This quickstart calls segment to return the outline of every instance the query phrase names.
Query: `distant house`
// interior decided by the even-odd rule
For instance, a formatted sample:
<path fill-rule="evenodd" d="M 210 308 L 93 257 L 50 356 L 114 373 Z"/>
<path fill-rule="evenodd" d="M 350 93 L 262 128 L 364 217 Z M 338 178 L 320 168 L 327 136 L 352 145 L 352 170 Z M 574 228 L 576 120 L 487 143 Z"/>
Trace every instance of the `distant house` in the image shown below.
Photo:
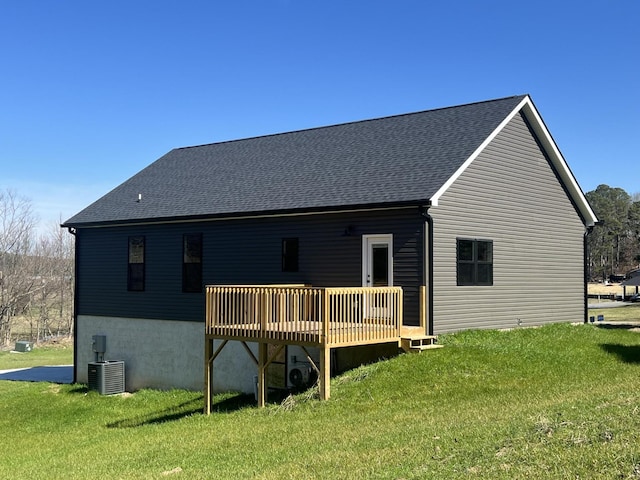
<path fill-rule="evenodd" d="M 627 298 L 627 287 L 632 287 L 632 293 L 635 291 L 636 296 L 639 292 L 640 288 L 640 269 L 635 269 L 628 272 L 627 273 L 621 284 L 623 288 L 623 293 L 622 298 L 625 299 Z"/>
<path fill-rule="evenodd" d="M 126 360 L 128 389 L 147 387 L 200 389 L 203 383 L 205 298 L 204 285 L 310 285 L 314 287 L 402 286 L 402 324 L 422 327 L 430 335 L 475 328 L 506 328 L 562 321 L 581 322 L 586 317 L 585 234 L 598 220 L 529 96 L 525 95 L 446 108 L 254 138 L 174 149 L 64 223 L 76 238 L 76 381 L 87 381 L 86 364 L 92 360 L 91 335 L 107 335 L 107 358 Z M 240 342 L 233 342 L 216 360 L 216 388 L 252 391 L 255 369 Z"/>

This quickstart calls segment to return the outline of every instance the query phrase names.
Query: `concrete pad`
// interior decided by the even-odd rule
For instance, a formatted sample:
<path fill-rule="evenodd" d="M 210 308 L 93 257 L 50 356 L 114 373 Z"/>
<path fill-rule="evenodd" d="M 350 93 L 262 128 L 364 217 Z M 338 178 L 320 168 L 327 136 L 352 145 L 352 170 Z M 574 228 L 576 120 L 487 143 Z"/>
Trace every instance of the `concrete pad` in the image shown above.
<path fill-rule="evenodd" d="M 26 381 L 35 382 L 48 382 L 62 384 L 71 384 L 73 381 L 73 365 L 61 365 L 57 366 L 43 366 L 5 370 L 0 370 L 0 380 Z"/>

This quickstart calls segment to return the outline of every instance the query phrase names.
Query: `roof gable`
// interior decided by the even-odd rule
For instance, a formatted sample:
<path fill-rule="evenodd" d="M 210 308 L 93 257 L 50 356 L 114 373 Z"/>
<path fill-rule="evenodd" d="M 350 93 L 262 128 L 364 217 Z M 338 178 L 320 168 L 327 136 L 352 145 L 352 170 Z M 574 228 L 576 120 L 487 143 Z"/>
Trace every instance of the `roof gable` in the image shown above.
<path fill-rule="evenodd" d="M 66 226 L 81 226 L 201 218 L 357 208 L 374 205 L 425 204 L 438 199 L 442 193 L 519 109 L 531 103 L 526 95 L 478 103 L 293 132 L 172 150 L 66 222 Z"/>
<path fill-rule="evenodd" d="M 593 226 L 597 221 L 597 217 L 585 197 L 574 176 L 538 112 L 529 95 L 522 97 L 520 102 L 509 115 L 504 118 L 496 128 L 458 168 L 454 174 L 449 178 L 431 198 L 432 205 L 437 205 L 440 198 L 455 181 L 520 111 L 529 123 L 542 147 L 545 151 L 583 219 L 586 226 Z"/>

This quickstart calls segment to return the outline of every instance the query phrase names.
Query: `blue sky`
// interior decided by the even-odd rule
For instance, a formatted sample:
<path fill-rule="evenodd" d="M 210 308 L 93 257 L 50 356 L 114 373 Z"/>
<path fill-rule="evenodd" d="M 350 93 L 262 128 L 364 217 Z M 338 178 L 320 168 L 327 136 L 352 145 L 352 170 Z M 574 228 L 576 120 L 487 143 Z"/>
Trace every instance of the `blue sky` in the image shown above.
<path fill-rule="evenodd" d="M 0 189 L 11 188 L 31 200 L 43 224 L 68 218 L 173 148 L 289 131 L 529 93 L 585 193 L 602 183 L 623 188 L 629 193 L 640 192 L 638 161 L 640 144 L 640 2 L 636 0 L 519 2 L 515 1 L 336 0 L 134 1 L 0 0 Z"/>

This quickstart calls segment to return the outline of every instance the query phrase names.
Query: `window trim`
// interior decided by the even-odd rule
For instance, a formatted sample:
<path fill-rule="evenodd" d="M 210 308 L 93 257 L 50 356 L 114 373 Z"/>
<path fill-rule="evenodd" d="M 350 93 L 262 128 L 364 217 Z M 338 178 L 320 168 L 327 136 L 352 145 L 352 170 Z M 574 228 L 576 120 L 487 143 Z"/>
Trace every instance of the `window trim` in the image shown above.
<path fill-rule="evenodd" d="M 289 237 L 285 238 L 282 238 L 281 245 L 281 271 L 287 273 L 292 273 L 299 272 L 299 237 Z"/>
<path fill-rule="evenodd" d="M 146 285 L 146 237 L 143 235 L 133 235 L 128 237 L 127 248 L 128 267 L 127 270 L 127 291 L 136 292 L 144 292 Z M 142 261 L 138 262 L 132 262 L 132 243 L 134 240 L 141 241 L 142 249 Z M 142 266 L 135 269 L 141 269 L 141 279 L 134 282 L 133 265 L 140 265 Z M 139 281 L 140 285 L 137 285 Z"/>
<path fill-rule="evenodd" d="M 202 233 L 185 233 L 182 237 L 182 293 L 202 293 L 203 289 L 203 237 Z M 193 259 L 196 261 L 187 261 L 187 243 L 189 238 L 197 238 L 199 248 L 198 257 Z M 195 275 L 195 278 L 190 278 L 191 275 Z M 199 267 L 191 267 L 196 264 Z"/>
<path fill-rule="evenodd" d="M 493 274 L 494 256 L 493 240 L 485 239 L 457 237 L 456 240 L 456 286 L 493 286 L 494 282 Z M 472 260 L 461 260 L 460 255 L 460 242 L 472 242 Z M 491 257 L 489 261 L 482 261 L 478 259 L 478 246 L 481 242 L 490 245 L 490 249 Z M 461 265 L 472 265 L 472 280 L 468 282 L 461 278 Z M 479 281 L 479 277 L 478 272 L 481 265 L 487 265 L 490 267 L 489 271 L 490 277 L 489 281 Z"/>

